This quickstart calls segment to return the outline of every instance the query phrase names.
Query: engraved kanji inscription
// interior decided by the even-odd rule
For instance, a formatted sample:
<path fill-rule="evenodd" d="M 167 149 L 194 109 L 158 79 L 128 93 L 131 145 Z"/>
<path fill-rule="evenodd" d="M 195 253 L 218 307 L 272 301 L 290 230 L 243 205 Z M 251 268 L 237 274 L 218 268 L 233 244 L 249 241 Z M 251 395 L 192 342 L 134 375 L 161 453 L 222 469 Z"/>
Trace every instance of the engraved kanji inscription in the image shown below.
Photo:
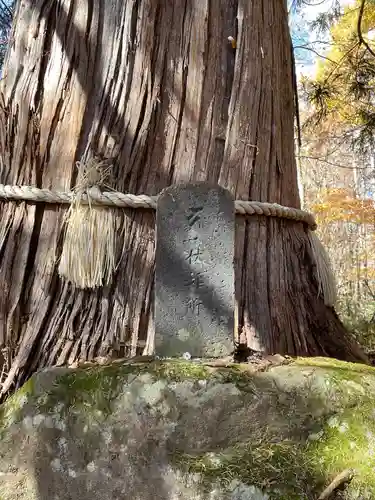
<path fill-rule="evenodd" d="M 190 264 L 201 262 L 200 258 L 202 255 L 202 251 L 199 247 L 194 249 L 186 250 L 184 251 L 185 259 Z"/>
<path fill-rule="evenodd" d="M 183 242 L 188 244 L 189 243 L 195 243 L 199 241 L 199 236 L 195 234 L 190 234 L 185 238 L 184 237 Z"/>
<path fill-rule="evenodd" d="M 158 197 L 156 223 L 155 292 L 155 353 L 162 356 L 180 356 L 188 351 L 193 357 L 218 357 L 228 355 L 233 349 L 234 317 L 234 201 L 229 192 L 220 186 L 197 182 L 198 183 L 176 185 L 165 189 Z"/>
<path fill-rule="evenodd" d="M 191 276 L 185 279 L 184 284 L 187 287 L 198 289 L 204 286 L 204 278 L 203 273 L 191 273 Z"/>
<path fill-rule="evenodd" d="M 194 224 L 200 220 L 200 213 L 203 211 L 204 207 L 202 206 L 198 206 L 200 207 L 190 207 L 187 211 L 187 217 L 188 223 L 190 227 L 193 227 Z"/>
<path fill-rule="evenodd" d="M 199 315 L 201 308 L 203 304 L 201 300 L 197 297 L 190 297 L 187 302 L 187 312 L 191 312 L 195 314 Z"/>

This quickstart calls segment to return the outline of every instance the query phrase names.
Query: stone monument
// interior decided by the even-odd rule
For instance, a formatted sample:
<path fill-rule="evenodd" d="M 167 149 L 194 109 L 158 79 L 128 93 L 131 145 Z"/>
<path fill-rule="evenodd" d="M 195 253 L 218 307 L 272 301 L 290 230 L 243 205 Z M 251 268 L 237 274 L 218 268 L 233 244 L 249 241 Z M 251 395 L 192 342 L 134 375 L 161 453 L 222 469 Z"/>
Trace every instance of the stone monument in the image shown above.
<path fill-rule="evenodd" d="M 160 356 L 173 357 L 188 353 L 193 357 L 223 357 L 233 352 L 234 324 L 234 241 L 235 221 L 234 200 L 229 191 L 219 186 L 201 182 L 170 186 L 163 190 L 158 199 L 156 221 L 155 332 L 155 353 Z"/>

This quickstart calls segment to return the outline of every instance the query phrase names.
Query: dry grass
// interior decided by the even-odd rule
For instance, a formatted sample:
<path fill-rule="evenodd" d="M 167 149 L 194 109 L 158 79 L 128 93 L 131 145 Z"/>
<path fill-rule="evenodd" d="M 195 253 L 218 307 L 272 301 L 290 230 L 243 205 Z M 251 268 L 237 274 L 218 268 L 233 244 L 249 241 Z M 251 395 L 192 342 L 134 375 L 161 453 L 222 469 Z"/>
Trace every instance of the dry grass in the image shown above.
<path fill-rule="evenodd" d="M 309 230 L 309 240 L 316 264 L 317 272 L 317 276 L 319 284 L 319 290 L 322 294 L 326 305 L 333 306 L 336 302 L 337 298 L 337 294 L 335 278 L 333 273 L 328 255 L 326 251 L 315 232 Z"/>
<path fill-rule="evenodd" d="M 94 206 L 90 203 L 85 205 L 81 203 L 81 197 L 85 192 L 90 200 L 90 189 L 109 188 L 106 183 L 110 174 L 110 167 L 91 158 L 86 164 L 77 163 L 78 177 L 75 192 L 75 198 L 67 213 L 66 220 L 66 229 L 63 249 L 59 265 L 59 275 L 80 288 L 94 288 L 109 285 L 111 281 L 116 265 L 115 248 L 116 243 L 115 236 L 115 212 L 107 207 Z"/>

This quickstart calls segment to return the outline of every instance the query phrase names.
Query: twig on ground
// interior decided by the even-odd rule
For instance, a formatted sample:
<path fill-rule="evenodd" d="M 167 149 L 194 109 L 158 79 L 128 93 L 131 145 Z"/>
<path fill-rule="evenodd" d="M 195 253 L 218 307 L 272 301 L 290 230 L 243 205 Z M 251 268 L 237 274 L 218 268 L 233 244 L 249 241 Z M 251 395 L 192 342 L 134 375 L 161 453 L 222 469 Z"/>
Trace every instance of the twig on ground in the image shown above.
<path fill-rule="evenodd" d="M 318 498 L 318 500 L 326 500 L 330 498 L 333 493 L 339 489 L 343 489 L 348 483 L 350 483 L 353 478 L 355 473 L 353 469 L 346 469 L 336 476 L 326 489 L 322 492 Z"/>

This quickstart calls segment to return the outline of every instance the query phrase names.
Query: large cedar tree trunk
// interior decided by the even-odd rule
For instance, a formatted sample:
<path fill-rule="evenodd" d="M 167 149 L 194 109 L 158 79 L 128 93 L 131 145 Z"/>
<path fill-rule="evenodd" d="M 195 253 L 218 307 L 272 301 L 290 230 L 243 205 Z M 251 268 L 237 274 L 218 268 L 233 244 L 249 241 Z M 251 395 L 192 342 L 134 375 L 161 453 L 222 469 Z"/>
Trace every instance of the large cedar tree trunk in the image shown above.
<path fill-rule="evenodd" d="M 69 191 L 76 179 L 75 163 L 87 151 L 113 161 L 117 191 L 154 195 L 167 185 L 189 180 L 206 180 L 226 186 L 238 199 L 274 202 L 298 208 L 299 204 L 293 135 L 293 70 L 285 0 L 18 0 L 11 44 L 1 84 L 2 92 L 0 134 L 1 160 L 0 183 L 23 184 Z M 81 291 L 60 280 L 56 272 L 62 243 L 62 225 L 66 206 L 0 202 L 0 342 L 13 363 L 3 389 L 15 388 L 40 367 L 103 355 L 132 355 L 152 331 L 155 213 L 138 210 L 118 211 L 117 219 L 126 231 L 118 252 L 125 251 L 112 287 L 93 291 Z M 235 262 L 239 328 L 251 347 L 265 351 L 303 355 L 329 355 L 352 360 L 366 359 L 346 334 L 333 309 L 325 307 L 319 295 L 306 232 L 303 224 L 263 217 L 237 218 Z M 228 41 L 228 35 L 238 40 L 235 50 Z"/>

